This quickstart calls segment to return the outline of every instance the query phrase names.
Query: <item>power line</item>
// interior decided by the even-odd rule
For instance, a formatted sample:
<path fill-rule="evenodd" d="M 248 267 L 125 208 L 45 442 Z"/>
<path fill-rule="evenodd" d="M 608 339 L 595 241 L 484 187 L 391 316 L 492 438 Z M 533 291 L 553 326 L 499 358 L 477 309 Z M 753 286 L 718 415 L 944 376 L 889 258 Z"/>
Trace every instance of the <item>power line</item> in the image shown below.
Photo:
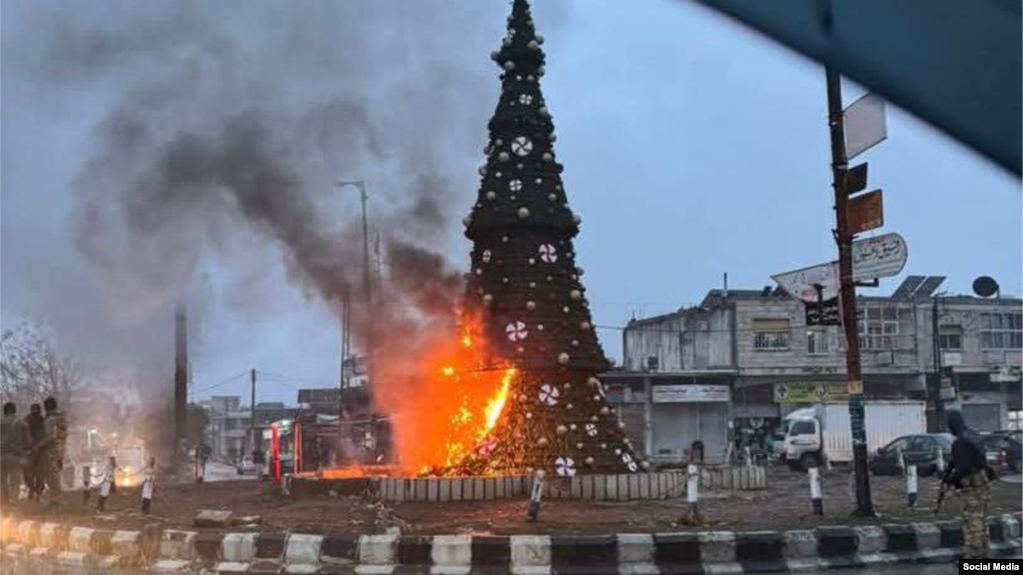
<path fill-rule="evenodd" d="M 213 384 L 194 391 L 193 392 L 193 396 L 216 388 L 236 380 L 248 374 L 247 371 L 239 374 L 230 378 L 224 380 L 218 383 Z"/>

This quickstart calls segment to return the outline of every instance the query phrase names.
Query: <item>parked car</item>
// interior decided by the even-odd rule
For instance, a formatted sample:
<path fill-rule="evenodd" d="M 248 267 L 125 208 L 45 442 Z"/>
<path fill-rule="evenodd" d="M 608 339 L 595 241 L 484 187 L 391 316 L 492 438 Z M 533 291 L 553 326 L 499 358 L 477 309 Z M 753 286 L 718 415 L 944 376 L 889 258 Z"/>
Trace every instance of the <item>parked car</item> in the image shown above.
<path fill-rule="evenodd" d="M 255 465 L 251 457 L 247 456 L 242 458 L 240 462 L 237 464 L 236 469 L 238 475 L 253 475 L 257 474 L 257 470 Z"/>
<path fill-rule="evenodd" d="M 1019 473 L 1023 467 L 1023 445 L 1018 438 L 1020 431 L 1011 431 L 1009 432 L 995 432 L 983 434 L 980 439 L 981 445 L 984 449 L 987 460 L 989 466 L 996 469 L 1007 469 L 1014 473 Z"/>
<path fill-rule="evenodd" d="M 899 456 L 901 450 L 905 466 L 916 465 L 918 476 L 926 476 L 934 474 L 939 468 L 939 452 L 945 465 L 950 461 L 951 446 L 954 439 L 951 434 L 913 434 L 899 437 L 879 449 L 874 455 L 869 458 L 869 470 L 875 475 L 896 475 L 900 473 Z"/>

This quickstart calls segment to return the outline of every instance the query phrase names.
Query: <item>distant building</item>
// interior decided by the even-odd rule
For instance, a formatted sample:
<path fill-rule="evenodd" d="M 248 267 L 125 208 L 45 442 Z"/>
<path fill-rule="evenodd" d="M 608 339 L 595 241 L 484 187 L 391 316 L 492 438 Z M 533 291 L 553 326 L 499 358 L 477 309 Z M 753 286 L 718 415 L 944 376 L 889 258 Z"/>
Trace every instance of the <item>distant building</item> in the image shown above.
<path fill-rule="evenodd" d="M 207 400 L 200 401 L 199 405 L 205 409 L 209 418 L 207 429 L 207 441 L 215 458 L 230 461 L 237 461 L 244 455 L 252 454 L 253 444 L 250 425 L 252 412 L 249 406 L 242 406 L 240 396 L 215 396 Z M 264 430 L 269 428 L 270 424 L 277 421 L 296 417 L 301 409 L 297 407 L 289 407 L 279 402 L 257 403 L 255 429 L 257 438 L 262 438 Z"/>
<path fill-rule="evenodd" d="M 730 440 L 766 445 L 769 435 L 789 411 L 820 400 L 845 400 L 845 338 L 839 327 L 807 327 L 804 305 L 782 292 L 769 288 L 761 290 L 710 290 L 699 306 L 656 317 L 631 321 L 623 331 L 623 368 L 604 374 L 608 396 L 615 402 L 632 438 L 655 461 L 683 460 L 693 441 L 702 441 L 708 460 L 723 459 Z M 961 408 L 969 424 L 980 430 L 994 430 L 1021 424 L 1021 360 L 1023 344 L 1023 303 L 1020 299 L 932 296 L 930 291 L 909 296 L 898 289 L 892 297 L 858 297 L 864 392 L 868 399 L 926 399 L 928 391 L 937 393 L 941 379 L 945 379 L 947 406 Z M 942 350 L 936 365 L 935 350 Z M 932 325 L 938 324 L 937 339 Z"/>

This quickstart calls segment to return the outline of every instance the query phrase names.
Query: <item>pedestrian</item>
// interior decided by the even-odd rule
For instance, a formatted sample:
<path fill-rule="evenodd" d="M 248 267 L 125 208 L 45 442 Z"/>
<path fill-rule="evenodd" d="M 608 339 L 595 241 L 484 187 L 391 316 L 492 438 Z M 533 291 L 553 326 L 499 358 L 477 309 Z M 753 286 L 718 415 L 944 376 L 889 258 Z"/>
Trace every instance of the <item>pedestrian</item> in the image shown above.
<path fill-rule="evenodd" d="M 266 458 L 262 450 L 257 447 L 253 451 L 252 458 L 254 466 L 257 470 L 258 476 L 260 481 L 265 480 L 266 476 Z"/>
<path fill-rule="evenodd" d="M 10 509 L 11 504 L 17 501 L 20 493 L 22 460 L 25 455 L 27 433 L 23 423 L 17 419 L 15 402 L 6 402 L 3 406 L 3 413 L 0 419 L 0 502 L 5 508 Z"/>
<path fill-rule="evenodd" d="M 148 515 L 150 512 L 150 507 L 154 492 L 156 475 L 156 457 L 151 457 L 148 464 L 143 472 L 142 491 L 142 501 L 141 510 L 143 515 Z"/>
<path fill-rule="evenodd" d="M 117 463 L 116 457 L 112 455 L 109 458 L 103 473 L 99 491 L 99 496 L 97 506 L 97 510 L 101 512 L 105 511 L 106 502 L 110 495 L 116 492 L 116 473 L 121 470 Z"/>
<path fill-rule="evenodd" d="M 61 476 L 68 432 L 66 421 L 63 414 L 59 409 L 57 400 L 51 396 L 44 400 L 43 407 L 45 412 L 44 423 L 44 440 L 35 448 L 42 456 L 42 463 L 47 491 L 47 503 L 45 508 L 49 511 L 56 512 L 59 508 L 61 493 Z"/>
<path fill-rule="evenodd" d="M 40 404 L 34 402 L 30 407 L 30 413 L 23 419 L 27 429 L 28 442 L 29 448 L 26 454 L 24 468 L 24 477 L 29 493 L 29 499 L 39 502 L 44 486 L 44 476 L 42 466 L 42 455 L 38 448 L 45 436 L 44 421 Z"/>
<path fill-rule="evenodd" d="M 963 537 L 963 559 L 987 558 L 989 554 L 989 531 L 986 513 L 990 489 L 989 484 L 994 478 L 994 473 L 987 465 L 985 453 L 976 440 L 975 433 L 968 428 L 960 411 L 953 410 L 948 413 L 947 422 L 949 430 L 955 437 L 951 450 L 951 461 L 942 480 L 956 489 L 958 494 L 963 495 L 963 503 L 961 520 Z"/>

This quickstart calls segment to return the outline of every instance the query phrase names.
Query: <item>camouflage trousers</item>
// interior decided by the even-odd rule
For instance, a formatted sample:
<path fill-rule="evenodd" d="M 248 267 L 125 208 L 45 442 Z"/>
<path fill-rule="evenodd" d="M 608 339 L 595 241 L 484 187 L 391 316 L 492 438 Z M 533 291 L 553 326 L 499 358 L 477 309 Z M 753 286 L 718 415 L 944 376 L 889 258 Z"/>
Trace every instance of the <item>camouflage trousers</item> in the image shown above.
<path fill-rule="evenodd" d="M 63 465 L 62 458 L 59 458 L 50 456 L 46 458 L 43 463 L 43 471 L 45 475 L 45 483 L 47 490 L 47 504 L 52 507 L 56 507 L 60 501 L 62 487 L 61 484 L 61 474 Z"/>
<path fill-rule="evenodd" d="M 987 558 L 989 554 L 989 530 L 987 518 L 987 507 L 990 491 L 990 487 L 985 483 L 981 485 L 963 488 L 961 492 L 963 499 L 962 516 L 963 558 Z"/>

